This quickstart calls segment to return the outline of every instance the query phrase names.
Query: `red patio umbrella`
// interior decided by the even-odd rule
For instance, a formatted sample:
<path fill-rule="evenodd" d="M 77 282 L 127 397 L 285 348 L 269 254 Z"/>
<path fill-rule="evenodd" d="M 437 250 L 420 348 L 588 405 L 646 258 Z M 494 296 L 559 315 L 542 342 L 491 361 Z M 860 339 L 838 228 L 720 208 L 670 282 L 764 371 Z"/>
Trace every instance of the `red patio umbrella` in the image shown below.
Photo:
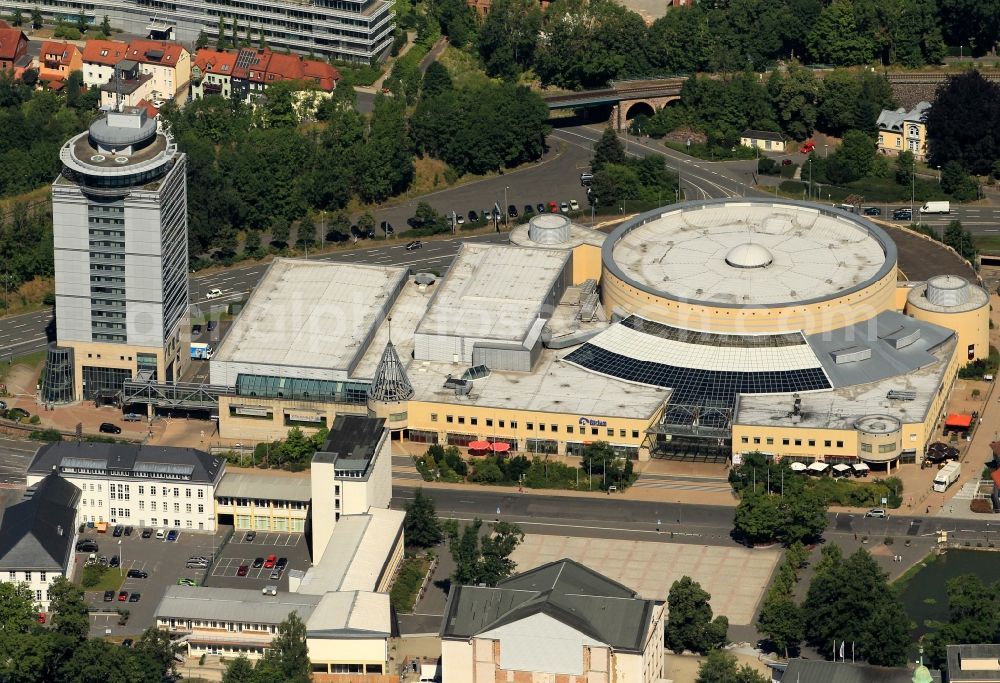
<path fill-rule="evenodd" d="M 506 442 L 495 442 L 490 445 L 490 447 L 493 451 L 497 453 L 503 453 L 507 452 L 511 449 L 511 445 Z"/>
<path fill-rule="evenodd" d="M 468 448 L 475 450 L 486 450 L 490 448 L 490 443 L 482 440 L 473 441 L 468 444 Z"/>

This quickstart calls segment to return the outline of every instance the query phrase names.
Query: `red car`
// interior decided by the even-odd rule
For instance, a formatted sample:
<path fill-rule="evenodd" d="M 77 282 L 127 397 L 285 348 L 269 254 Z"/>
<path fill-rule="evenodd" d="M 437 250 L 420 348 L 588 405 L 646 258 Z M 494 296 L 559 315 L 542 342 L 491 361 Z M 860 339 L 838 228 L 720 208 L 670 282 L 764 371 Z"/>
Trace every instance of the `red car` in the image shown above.
<path fill-rule="evenodd" d="M 802 146 L 800 150 L 802 154 L 808 154 L 812 152 L 815 148 L 815 143 L 811 140 L 805 142 Z"/>
<path fill-rule="evenodd" d="M 555 213 L 559 212 L 559 206 L 557 202 L 551 201 L 549 203 L 549 212 L 551 213 Z"/>
<path fill-rule="evenodd" d="M 267 569 L 270 569 L 274 567 L 277 559 L 275 554 L 270 554 L 265 561 L 263 566 Z"/>
<path fill-rule="evenodd" d="M 38 615 L 38 621 L 41 625 L 46 623 L 46 616 L 44 612 L 40 612 Z"/>
<path fill-rule="evenodd" d="M 246 576 L 249 570 L 249 566 L 245 564 L 239 567 L 237 572 L 237 576 L 242 577 Z"/>
<path fill-rule="evenodd" d="M 119 592 L 118 596 L 118 600 L 121 601 L 127 601 L 127 600 L 129 596 L 129 592 L 124 590 Z"/>

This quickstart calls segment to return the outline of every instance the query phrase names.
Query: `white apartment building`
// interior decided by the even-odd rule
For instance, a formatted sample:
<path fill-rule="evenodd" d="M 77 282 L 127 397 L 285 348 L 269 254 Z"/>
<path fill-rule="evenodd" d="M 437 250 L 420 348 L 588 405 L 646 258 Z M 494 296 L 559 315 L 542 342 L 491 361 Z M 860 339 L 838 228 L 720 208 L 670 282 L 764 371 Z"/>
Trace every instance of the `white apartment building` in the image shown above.
<path fill-rule="evenodd" d="M 215 491 L 225 472 L 225 460 L 195 449 L 111 443 L 56 442 L 44 446 L 36 455 L 28 470 L 27 478 L 29 487 L 54 471 L 81 490 L 78 509 L 81 522 L 117 524 L 142 527 L 214 532 L 216 528 L 214 501 Z"/>
<path fill-rule="evenodd" d="M 187 230 L 185 156 L 143 108 L 119 108 L 94 122 L 88 130 L 65 143 L 59 153 L 64 168 L 52 185 L 57 347 L 50 347 L 43 399 L 51 403 L 111 398 L 121 390 L 123 382 L 137 377 L 161 383 L 175 383 L 190 360 L 188 327 Z"/>
<path fill-rule="evenodd" d="M 110 40 L 95 40 L 86 40 L 82 51 L 84 84 L 88 87 L 98 87 L 111 81 L 115 74 L 115 68 L 124 58 L 129 45 L 123 42 Z"/>
<path fill-rule="evenodd" d="M 180 89 L 186 86 L 191 78 L 191 54 L 181 45 L 175 42 L 148 40 L 134 40 L 128 44 L 126 58 L 139 64 L 140 73 L 151 76 L 153 96 L 157 99 L 174 99 Z"/>
<path fill-rule="evenodd" d="M 0 581 L 25 585 L 32 594 L 41 611 L 49 611 L 49 586 L 58 577 L 73 578 L 74 554 L 78 524 L 77 501 L 81 494 L 78 488 L 55 472 L 35 479 L 26 491 L 22 500 L 4 509 L 0 529 Z"/>
<path fill-rule="evenodd" d="M 226 473 L 216 491 L 215 505 L 219 523 L 233 526 L 238 531 L 248 530 L 282 532 L 304 532 L 309 509 L 311 487 L 309 473 L 290 473 L 278 471 L 257 472 L 253 471 L 231 471 Z"/>

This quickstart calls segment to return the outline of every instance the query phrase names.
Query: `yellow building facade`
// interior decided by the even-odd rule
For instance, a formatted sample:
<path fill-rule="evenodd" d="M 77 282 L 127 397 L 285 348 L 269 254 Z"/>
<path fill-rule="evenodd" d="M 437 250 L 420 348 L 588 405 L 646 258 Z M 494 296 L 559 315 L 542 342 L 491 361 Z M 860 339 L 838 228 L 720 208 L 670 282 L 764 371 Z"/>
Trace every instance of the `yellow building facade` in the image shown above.
<path fill-rule="evenodd" d="M 882 111 L 877 121 L 878 134 L 877 145 L 879 152 L 891 156 L 896 156 L 905 151 L 911 152 L 916 160 L 926 160 L 927 154 L 926 115 L 931 106 L 929 102 L 921 102 L 908 112 L 904 109 Z"/>

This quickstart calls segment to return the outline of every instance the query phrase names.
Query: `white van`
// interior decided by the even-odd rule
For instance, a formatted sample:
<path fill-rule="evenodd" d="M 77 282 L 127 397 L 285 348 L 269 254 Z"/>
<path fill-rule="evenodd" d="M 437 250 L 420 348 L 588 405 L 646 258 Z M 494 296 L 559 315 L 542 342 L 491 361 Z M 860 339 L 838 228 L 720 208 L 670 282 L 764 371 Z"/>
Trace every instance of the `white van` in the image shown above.
<path fill-rule="evenodd" d="M 159 540 L 161 540 L 165 538 L 165 531 L 159 528 L 156 532 L 155 538 Z"/>

